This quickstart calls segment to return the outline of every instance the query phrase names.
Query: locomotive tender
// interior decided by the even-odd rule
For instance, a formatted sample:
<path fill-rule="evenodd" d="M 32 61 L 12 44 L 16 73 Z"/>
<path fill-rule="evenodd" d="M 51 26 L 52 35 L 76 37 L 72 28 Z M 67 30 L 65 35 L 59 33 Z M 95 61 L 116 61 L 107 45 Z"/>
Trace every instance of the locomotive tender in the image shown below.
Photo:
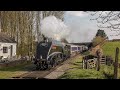
<path fill-rule="evenodd" d="M 67 59 L 67 58 L 71 58 L 70 57 L 75 55 L 76 54 L 80 53 L 82 51 L 82 47 L 80 46 L 74 45 L 63 43 L 60 41 L 49 39 L 45 39 L 45 40 L 38 43 L 36 50 L 36 55 L 34 61 L 35 66 L 36 64 L 36 69 L 44 70 L 45 69 L 51 69 L 49 68 L 54 67 L 60 63 L 58 62 L 61 62 Z"/>

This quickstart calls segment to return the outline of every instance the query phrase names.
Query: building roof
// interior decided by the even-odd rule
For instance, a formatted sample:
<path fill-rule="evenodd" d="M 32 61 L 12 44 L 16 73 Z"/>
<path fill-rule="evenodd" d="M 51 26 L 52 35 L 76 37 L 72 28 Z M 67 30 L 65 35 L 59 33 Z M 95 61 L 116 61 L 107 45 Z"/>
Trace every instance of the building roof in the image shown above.
<path fill-rule="evenodd" d="M 93 42 L 82 42 L 80 43 L 70 43 L 68 44 L 79 45 L 88 45 L 92 43 Z"/>
<path fill-rule="evenodd" d="M 1 32 L 0 33 L 0 42 L 9 43 L 16 43 L 16 41 L 7 35 Z"/>

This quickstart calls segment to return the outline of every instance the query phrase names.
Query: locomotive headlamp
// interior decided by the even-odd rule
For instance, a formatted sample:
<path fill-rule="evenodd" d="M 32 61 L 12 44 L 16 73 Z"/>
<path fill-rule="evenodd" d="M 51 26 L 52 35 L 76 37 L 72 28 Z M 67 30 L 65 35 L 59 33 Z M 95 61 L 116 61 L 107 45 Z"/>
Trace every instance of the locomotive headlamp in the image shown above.
<path fill-rule="evenodd" d="M 48 39 L 45 41 L 48 42 Z"/>
<path fill-rule="evenodd" d="M 41 54 L 40 59 L 42 59 L 42 55 Z"/>

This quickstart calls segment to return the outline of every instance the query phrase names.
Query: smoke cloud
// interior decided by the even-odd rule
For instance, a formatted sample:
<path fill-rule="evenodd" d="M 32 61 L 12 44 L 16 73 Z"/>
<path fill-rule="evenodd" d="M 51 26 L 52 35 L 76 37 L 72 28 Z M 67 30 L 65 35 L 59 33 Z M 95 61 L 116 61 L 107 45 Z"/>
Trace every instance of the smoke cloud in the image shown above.
<path fill-rule="evenodd" d="M 62 20 L 58 19 L 54 16 L 49 16 L 45 18 L 41 21 L 41 33 L 48 37 L 48 38 L 52 38 L 60 41 L 62 38 L 66 38 L 65 39 L 69 36 L 70 32 L 70 30 L 68 26 L 66 25 L 65 24 Z"/>

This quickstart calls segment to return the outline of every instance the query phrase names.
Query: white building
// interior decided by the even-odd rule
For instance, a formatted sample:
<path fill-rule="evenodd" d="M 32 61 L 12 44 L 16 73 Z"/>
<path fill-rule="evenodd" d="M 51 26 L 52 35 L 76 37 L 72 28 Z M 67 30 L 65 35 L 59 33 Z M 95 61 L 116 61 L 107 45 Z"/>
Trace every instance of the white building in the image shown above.
<path fill-rule="evenodd" d="M 0 58 L 3 58 L 1 59 L 6 58 L 10 58 L 16 55 L 16 44 L 18 44 L 14 41 L 16 40 L 14 40 L 3 33 L 0 32 Z"/>

